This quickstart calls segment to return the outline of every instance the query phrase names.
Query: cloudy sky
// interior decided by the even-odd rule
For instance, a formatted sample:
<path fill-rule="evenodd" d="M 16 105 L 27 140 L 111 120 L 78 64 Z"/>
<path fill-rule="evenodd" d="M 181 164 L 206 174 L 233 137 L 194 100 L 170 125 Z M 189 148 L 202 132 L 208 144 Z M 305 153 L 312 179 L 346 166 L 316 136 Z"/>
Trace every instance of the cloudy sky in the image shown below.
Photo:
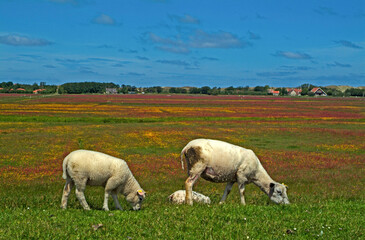
<path fill-rule="evenodd" d="M 365 86 L 365 0 L 309 0 L 303 1 L 281 0 L 198 0 L 27 0 L 0 0 L 0 81 L 12 81 L 16 83 L 48 82 L 46 84 L 61 84 L 67 82 L 89 81 L 110 82 L 140 86 L 209 86 L 214 87 L 271 85 L 277 87 L 284 86 L 294 87 L 304 83 L 310 83 L 323 86 L 334 85 Z"/>

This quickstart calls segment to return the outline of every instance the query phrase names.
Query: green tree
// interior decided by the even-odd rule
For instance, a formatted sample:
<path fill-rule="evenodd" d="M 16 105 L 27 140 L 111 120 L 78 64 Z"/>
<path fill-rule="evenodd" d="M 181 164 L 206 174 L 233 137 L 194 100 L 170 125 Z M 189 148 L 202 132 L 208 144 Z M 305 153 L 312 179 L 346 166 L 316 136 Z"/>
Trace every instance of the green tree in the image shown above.
<path fill-rule="evenodd" d="M 200 94 L 201 93 L 201 89 L 200 88 L 192 87 L 191 89 L 190 87 L 189 93 L 192 94 Z"/>
<path fill-rule="evenodd" d="M 211 88 L 208 86 L 203 86 L 201 89 L 201 93 L 204 94 L 208 94 Z"/>

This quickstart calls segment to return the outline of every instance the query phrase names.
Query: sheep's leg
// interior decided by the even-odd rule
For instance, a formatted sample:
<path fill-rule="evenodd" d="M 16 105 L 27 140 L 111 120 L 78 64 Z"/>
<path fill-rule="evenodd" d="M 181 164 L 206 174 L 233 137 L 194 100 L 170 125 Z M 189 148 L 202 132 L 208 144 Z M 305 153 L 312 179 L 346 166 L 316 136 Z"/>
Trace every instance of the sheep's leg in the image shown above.
<path fill-rule="evenodd" d="M 220 204 L 224 203 L 227 197 L 231 190 L 234 183 L 235 182 L 228 182 L 226 186 L 225 190 L 221 199 L 219 203 Z"/>
<path fill-rule="evenodd" d="M 189 176 L 185 182 L 185 186 L 186 192 L 185 200 L 186 204 L 193 205 L 192 191 L 194 183 L 196 182 L 202 173 L 206 168 L 206 166 L 205 164 L 201 162 L 197 162 L 190 170 L 189 172 Z"/>
<path fill-rule="evenodd" d="M 116 200 L 118 201 L 116 197 L 115 198 L 113 191 L 114 193 L 116 189 L 120 184 L 120 179 L 118 178 L 112 177 L 111 179 L 110 177 L 105 186 L 105 193 L 104 197 L 103 210 L 108 211 L 109 211 L 108 202 L 108 198 L 109 200 L 110 195 L 112 195 L 114 201 L 117 208 L 118 208 L 115 201 Z M 119 202 L 118 203 L 119 205 Z M 120 208 L 120 205 L 119 206 Z"/>
<path fill-rule="evenodd" d="M 79 181 L 75 182 L 76 188 L 76 196 L 80 202 L 80 203 L 84 209 L 85 210 L 90 210 L 90 208 L 87 202 L 86 201 L 84 193 L 86 185 L 87 180 L 86 178 Z"/>
<path fill-rule="evenodd" d="M 68 177 L 66 180 L 66 183 L 64 187 L 61 203 L 61 207 L 62 209 L 66 209 L 67 208 L 67 204 L 69 196 L 74 185 L 74 183 L 71 178 Z"/>
<path fill-rule="evenodd" d="M 185 200 L 186 204 L 193 205 L 192 193 L 192 189 L 194 184 L 199 177 L 201 175 L 190 175 L 186 181 L 185 182 L 186 193 Z"/>
<path fill-rule="evenodd" d="M 111 194 L 111 192 L 106 190 L 105 189 L 104 200 L 103 207 L 102 209 L 106 211 L 109 211 L 108 202 L 109 197 Z"/>
<path fill-rule="evenodd" d="M 245 183 L 241 183 L 239 186 L 239 190 L 240 194 L 241 202 L 242 205 L 246 205 L 244 196 L 245 188 Z"/>
<path fill-rule="evenodd" d="M 117 193 L 116 192 L 112 192 L 112 196 L 115 204 L 115 207 L 120 210 L 123 210 L 119 202 L 117 197 Z"/>

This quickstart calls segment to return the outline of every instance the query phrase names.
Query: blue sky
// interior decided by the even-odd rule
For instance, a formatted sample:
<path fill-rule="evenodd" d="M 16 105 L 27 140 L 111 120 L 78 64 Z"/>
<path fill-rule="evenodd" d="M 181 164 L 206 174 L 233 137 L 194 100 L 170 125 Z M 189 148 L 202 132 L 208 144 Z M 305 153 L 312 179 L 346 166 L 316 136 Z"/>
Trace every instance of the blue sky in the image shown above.
<path fill-rule="evenodd" d="M 295 1 L 289 0 L 262 1 L 234 0 L 132 0 L 0 0 L 0 81 L 12 81 L 16 83 L 36 83 L 59 84 L 70 82 L 90 81 L 109 82 L 139 86 L 209 86 L 214 87 L 271 85 L 277 87 L 285 86 L 294 87 L 304 83 L 310 83 L 323 86 L 340 85 L 365 86 L 365 1 L 361 0 L 326 1 L 322 0 Z"/>

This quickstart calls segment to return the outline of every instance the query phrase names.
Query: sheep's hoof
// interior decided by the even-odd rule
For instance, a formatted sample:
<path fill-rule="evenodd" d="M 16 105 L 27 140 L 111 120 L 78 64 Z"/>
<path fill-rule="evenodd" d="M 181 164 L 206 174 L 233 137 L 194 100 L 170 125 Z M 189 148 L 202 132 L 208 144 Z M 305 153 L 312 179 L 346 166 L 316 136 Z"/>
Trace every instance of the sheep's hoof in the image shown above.
<path fill-rule="evenodd" d="M 109 208 L 102 208 L 102 210 L 107 211 L 109 211 Z"/>
<path fill-rule="evenodd" d="M 224 201 L 220 201 L 219 204 L 220 205 L 224 204 L 225 202 Z"/>

